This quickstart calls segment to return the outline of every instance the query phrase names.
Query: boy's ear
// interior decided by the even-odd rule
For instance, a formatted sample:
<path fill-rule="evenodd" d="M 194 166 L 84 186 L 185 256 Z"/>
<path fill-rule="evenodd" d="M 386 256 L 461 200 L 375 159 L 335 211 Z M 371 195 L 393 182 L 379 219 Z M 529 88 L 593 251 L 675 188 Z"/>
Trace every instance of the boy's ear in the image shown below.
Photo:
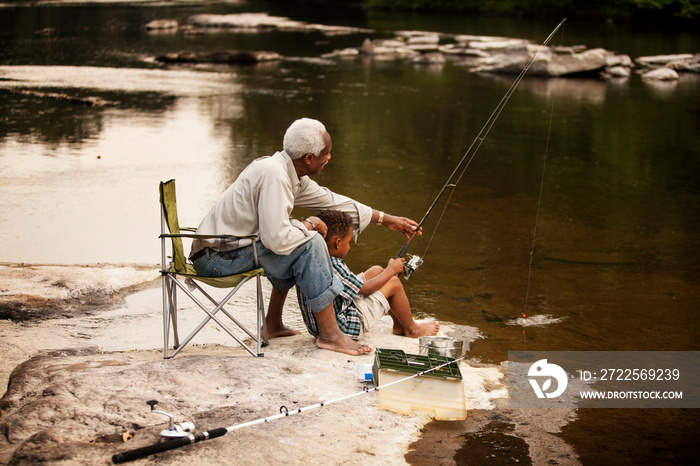
<path fill-rule="evenodd" d="M 329 248 L 333 248 L 336 249 L 339 247 L 341 238 L 339 236 L 335 235 L 330 237 L 326 238 L 326 242 Z"/>

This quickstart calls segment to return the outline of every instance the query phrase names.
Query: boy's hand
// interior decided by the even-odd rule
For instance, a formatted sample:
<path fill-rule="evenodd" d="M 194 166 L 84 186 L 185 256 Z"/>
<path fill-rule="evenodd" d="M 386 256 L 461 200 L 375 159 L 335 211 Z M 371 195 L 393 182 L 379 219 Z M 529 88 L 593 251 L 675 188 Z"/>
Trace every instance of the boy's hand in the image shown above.
<path fill-rule="evenodd" d="M 394 274 L 392 275 L 397 275 L 403 272 L 403 264 L 406 260 L 403 258 L 394 258 L 390 259 L 387 266 L 387 270 L 389 270 Z"/>

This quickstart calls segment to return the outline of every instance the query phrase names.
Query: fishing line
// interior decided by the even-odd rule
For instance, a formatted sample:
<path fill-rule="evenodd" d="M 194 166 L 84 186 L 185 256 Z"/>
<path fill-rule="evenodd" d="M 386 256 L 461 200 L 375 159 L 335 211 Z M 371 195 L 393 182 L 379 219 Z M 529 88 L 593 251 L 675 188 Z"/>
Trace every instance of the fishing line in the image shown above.
<path fill-rule="evenodd" d="M 230 432 L 252 426 L 265 423 L 336 403 L 392 386 L 429 373 L 454 363 L 458 363 L 468 356 L 464 355 L 455 359 L 450 359 L 444 363 L 421 372 L 416 373 L 401 379 L 372 388 L 365 387 L 362 391 L 341 397 L 300 408 L 290 410 L 285 406 L 280 406 L 280 414 L 275 415 L 225 427 L 216 428 L 208 431 L 195 434 L 190 434 L 186 436 L 116 454 L 111 457 L 114 464 L 123 463 L 158 453 L 171 450 L 194 443 L 220 437 Z"/>
<path fill-rule="evenodd" d="M 525 300 L 522 315 L 523 319 L 527 317 L 532 277 L 534 252 L 535 250 L 540 213 L 545 177 L 547 163 L 548 159 L 551 135 L 556 97 L 556 93 L 559 81 L 559 77 L 555 75 L 552 97 L 549 122 L 543 161 L 542 171 L 534 225 L 532 242 L 529 260 Z M 564 30 L 562 30 L 561 41 L 560 45 L 563 45 L 564 34 Z"/>
<path fill-rule="evenodd" d="M 448 187 L 452 188 L 450 195 L 445 204 L 441 215 L 428 243 L 430 245 L 451 198 L 455 188 L 461 179 L 477 153 L 483 142 L 503 110 L 506 104 L 540 53 L 547 45 L 567 19 L 565 17 L 554 29 L 540 46 L 535 53 L 529 60 L 509 88 L 489 117 L 463 156 L 419 223 L 415 231 L 401 249 L 397 255 L 398 259 L 404 256 L 411 242 L 441 197 Z M 460 175 L 453 184 L 452 181 L 456 174 L 459 172 L 462 167 Z M 465 161 L 468 163 L 462 168 Z"/>
<path fill-rule="evenodd" d="M 552 105 L 545 150 L 540 184 L 533 233 L 532 244 L 529 257 L 528 271 L 526 289 L 524 308 L 522 314 L 523 318 L 527 317 L 532 275 L 532 268 L 538 228 L 543 189 L 544 185 L 546 166 L 548 157 L 550 137 L 553 117 L 554 105 L 556 97 L 556 90 L 557 82 L 555 77 L 554 91 L 552 98 Z"/>

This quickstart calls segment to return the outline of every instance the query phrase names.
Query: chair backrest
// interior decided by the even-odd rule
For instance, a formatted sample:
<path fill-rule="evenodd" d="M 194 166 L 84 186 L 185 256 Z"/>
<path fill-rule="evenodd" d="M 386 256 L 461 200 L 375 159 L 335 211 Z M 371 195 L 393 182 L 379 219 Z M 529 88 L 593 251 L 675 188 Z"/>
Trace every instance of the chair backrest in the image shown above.
<path fill-rule="evenodd" d="M 180 230 L 177 212 L 176 189 L 175 180 L 173 179 L 166 182 L 160 182 L 160 199 L 163 215 L 170 234 L 179 234 Z M 176 271 L 180 273 L 186 273 L 186 259 L 183 245 L 182 238 L 178 237 L 172 237 L 173 264 Z"/>

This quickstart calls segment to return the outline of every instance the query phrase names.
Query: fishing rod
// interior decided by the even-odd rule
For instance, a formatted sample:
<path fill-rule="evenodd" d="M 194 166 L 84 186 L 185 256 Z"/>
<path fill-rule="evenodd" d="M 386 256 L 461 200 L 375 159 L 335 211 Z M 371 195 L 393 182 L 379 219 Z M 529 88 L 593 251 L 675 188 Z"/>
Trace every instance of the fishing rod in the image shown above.
<path fill-rule="evenodd" d="M 482 128 L 475 138 L 426 212 L 413 233 L 397 254 L 397 258 L 402 258 L 406 254 L 411 242 L 441 197 L 448 187 L 455 188 L 461 179 L 464 173 L 474 158 L 482 143 L 520 82 L 532 65 L 539 54 L 547 45 L 567 19 L 565 17 L 554 29 L 540 46 L 521 71 L 491 114 Z M 419 256 L 413 255 L 404 265 L 404 276 L 407 280 L 413 272 L 424 262 Z M 468 160 L 457 181 L 453 183 L 453 179 L 459 171 L 461 166 Z"/>
<path fill-rule="evenodd" d="M 285 406 L 280 406 L 280 414 L 275 415 L 225 427 L 221 427 L 195 434 L 190 433 L 186 429 L 184 435 L 167 441 L 112 455 L 113 463 L 118 464 L 131 461 L 151 455 L 179 448 L 190 444 L 221 437 L 230 432 L 259 424 L 265 423 L 325 406 L 386 388 L 429 373 L 449 365 L 457 363 L 465 359 L 467 354 L 455 359 L 450 358 L 444 363 L 421 372 L 416 373 L 401 379 L 372 388 L 364 387 L 363 391 L 289 411 Z M 156 401 L 150 401 L 151 409 L 155 405 Z"/>

